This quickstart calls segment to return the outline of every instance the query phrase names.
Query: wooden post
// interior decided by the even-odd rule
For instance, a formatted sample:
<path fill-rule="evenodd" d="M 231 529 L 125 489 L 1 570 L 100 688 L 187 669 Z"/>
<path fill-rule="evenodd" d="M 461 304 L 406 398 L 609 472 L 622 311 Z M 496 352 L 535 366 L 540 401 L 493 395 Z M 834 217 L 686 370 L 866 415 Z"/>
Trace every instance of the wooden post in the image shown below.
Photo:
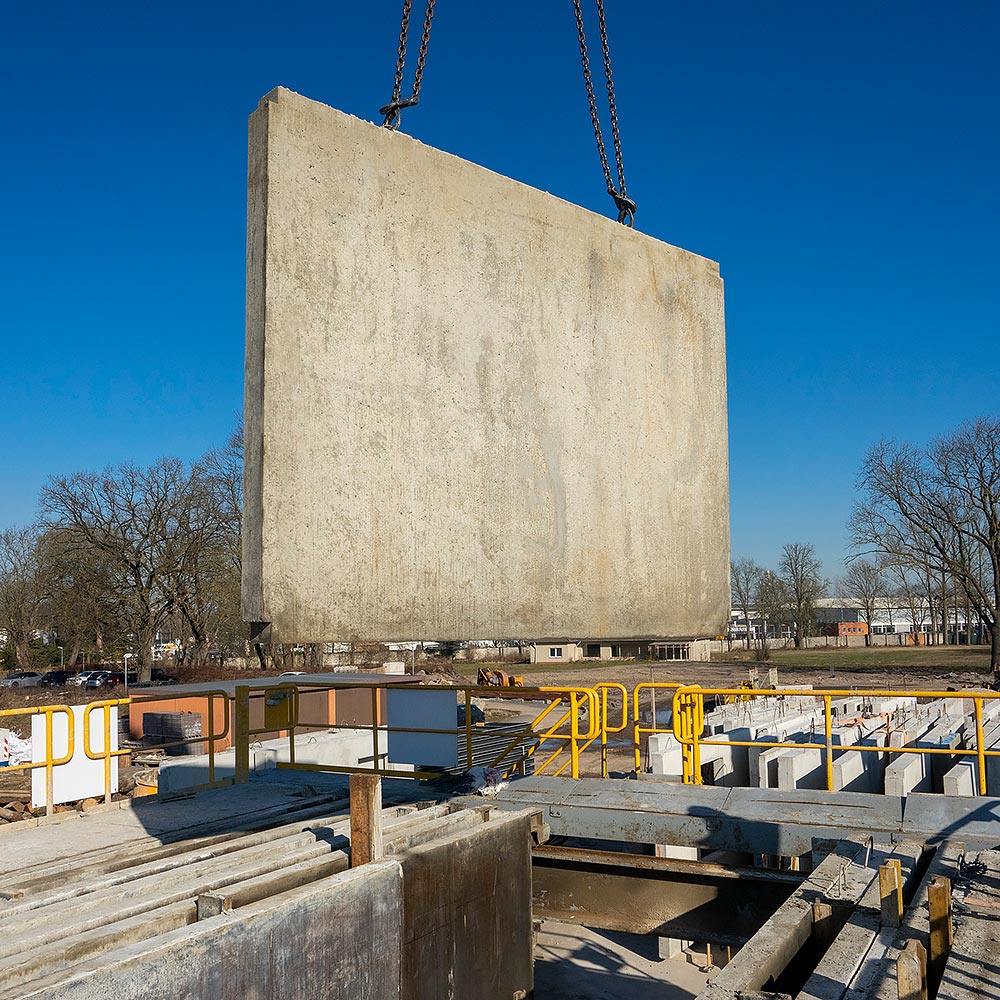
<path fill-rule="evenodd" d="M 380 859 L 383 854 L 381 775 L 351 774 L 350 783 L 351 867 L 356 867 Z"/>
<path fill-rule="evenodd" d="M 233 733 L 235 756 L 235 768 L 234 783 L 241 783 L 249 781 L 250 770 L 249 763 L 250 696 L 250 688 L 246 685 L 237 685 L 235 695 Z"/>
<path fill-rule="evenodd" d="M 951 948 L 953 932 L 951 898 L 951 881 L 947 878 L 938 876 L 933 878 L 928 889 L 929 927 L 928 977 L 932 992 L 936 992 L 937 986 L 941 981 Z"/>
<path fill-rule="evenodd" d="M 879 879 L 881 902 L 881 921 L 883 926 L 892 927 L 898 927 L 901 923 L 903 911 L 901 876 L 901 866 L 898 859 L 890 859 L 879 867 Z"/>
<path fill-rule="evenodd" d="M 833 918 L 833 909 L 832 904 L 816 901 L 812 903 L 812 915 L 813 929 L 812 934 L 817 954 L 821 955 L 825 953 L 835 938 L 837 933 Z"/>
<path fill-rule="evenodd" d="M 910 940 L 897 960 L 897 991 L 899 1000 L 927 1000 L 926 967 L 926 953 L 924 947 L 915 940 Z"/>

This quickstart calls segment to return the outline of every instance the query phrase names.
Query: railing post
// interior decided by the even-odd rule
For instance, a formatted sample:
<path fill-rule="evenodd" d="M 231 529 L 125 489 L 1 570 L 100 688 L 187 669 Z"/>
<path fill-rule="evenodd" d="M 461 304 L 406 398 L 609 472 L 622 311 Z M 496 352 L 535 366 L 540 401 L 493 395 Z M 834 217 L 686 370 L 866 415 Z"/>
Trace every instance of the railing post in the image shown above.
<path fill-rule="evenodd" d="M 694 784 L 701 785 L 703 781 L 701 770 L 701 753 L 699 741 L 704 729 L 704 708 L 703 695 L 702 691 L 695 691 L 692 696 L 691 710 L 692 754 L 691 764 L 693 772 L 692 778 Z"/>
<path fill-rule="evenodd" d="M 53 713 L 50 709 L 45 712 L 46 738 L 46 815 L 51 817 L 54 813 L 53 768 L 52 762 L 53 758 Z M 73 748 L 69 747 L 67 751 L 71 752 Z"/>
<path fill-rule="evenodd" d="M 578 740 L 579 726 L 578 715 L 579 709 L 577 699 L 577 693 L 573 690 L 570 694 L 571 718 L 570 750 L 571 756 L 571 775 L 573 779 L 579 779 L 579 759 Z"/>
<path fill-rule="evenodd" d="M 214 708 L 214 693 L 207 693 L 207 715 L 209 735 L 208 739 L 209 755 L 209 784 L 214 784 L 215 780 L 215 731 Z"/>
<path fill-rule="evenodd" d="M 824 721 L 826 752 L 826 774 L 827 790 L 832 792 L 834 788 L 832 721 L 832 705 L 830 695 L 824 696 Z"/>
<path fill-rule="evenodd" d="M 640 773 L 641 767 L 641 743 L 640 722 L 639 699 L 642 684 L 636 686 L 633 692 L 633 715 L 634 723 L 633 730 L 634 752 L 634 765 L 636 773 Z"/>
<path fill-rule="evenodd" d="M 378 770 L 380 760 L 378 730 L 378 715 L 379 713 L 378 688 L 373 685 L 371 688 L 371 702 L 372 724 L 373 746 L 373 770 Z"/>
<path fill-rule="evenodd" d="M 246 685 L 237 685 L 235 695 L 235 706 L 233 730 L 235 754 L 235 769 L 234 782 L 238 784 L 248 782 L 250 777 L 249 754 L 250 708 L 250 688 Z"/>
<path fill-rule="evenodd" d="M 471 770 L 473 763 L 471 719 L 472 696 L 470 688 L 466 688 L 465 693 L 465 730 L 466 752 L 466 769 Z"/>
<path fill-rule="evenodd" d="M 105 793 L 104 800 L 106 804 L 112 802 L 111 781 L 111 761 L 112 757 L 111 734 L 111 724 L 110 705 L 106 703 L 103 707 L 104 737 L 104 759 Z M 85 726 L 85 740 L 89 735 L 89 719 Z"/>
<path fill-rule="evenodd" d="M 983 796 L 988 795 L 983 726 L 983 702 L 982 697 L 975 697 L 974 702 L 978 775 L 978 795 Z"/>
<path fill-rule="evenodd" d="M 600 708 L 601 762 L 601 774 L 603 778 L 608 778 L 607 751 L 607 711 L 608 691 L 606 687 L 598 686 L 598 692 Z"/>

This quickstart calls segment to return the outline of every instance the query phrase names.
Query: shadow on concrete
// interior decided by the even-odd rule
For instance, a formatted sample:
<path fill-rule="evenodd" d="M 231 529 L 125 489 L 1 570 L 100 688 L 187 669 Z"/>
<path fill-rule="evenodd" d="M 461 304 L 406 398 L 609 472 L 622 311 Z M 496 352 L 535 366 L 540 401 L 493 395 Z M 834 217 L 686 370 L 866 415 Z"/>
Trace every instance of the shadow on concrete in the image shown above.
<path fill-rule="evenodd" d="M 659 960 L 656 937 L 604 931 L 568 924 L 546 922 L 540 930 L 535 953 L 535 1000 L 688 1000 L 702 991 L 708 977 L 684 958 Z"/>

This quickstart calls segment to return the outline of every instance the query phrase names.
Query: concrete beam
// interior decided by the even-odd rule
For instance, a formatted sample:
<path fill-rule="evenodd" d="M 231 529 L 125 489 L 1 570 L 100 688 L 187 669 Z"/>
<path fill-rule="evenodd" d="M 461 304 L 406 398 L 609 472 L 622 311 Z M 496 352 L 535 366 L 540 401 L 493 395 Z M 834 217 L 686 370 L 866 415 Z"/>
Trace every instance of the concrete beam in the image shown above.
<path fill-rule="evenodd" d="M 817 902 L 833 903 L 842 907 L 852 907 L 869 886 L 876 873 L 863 845 L 856 842 L 839 842 L 814 871 L 721 971 L 700 996 L 699 1000 L 719 1000 L 752 991 L 778 989 L 781 976 L 812 936 Z"/>

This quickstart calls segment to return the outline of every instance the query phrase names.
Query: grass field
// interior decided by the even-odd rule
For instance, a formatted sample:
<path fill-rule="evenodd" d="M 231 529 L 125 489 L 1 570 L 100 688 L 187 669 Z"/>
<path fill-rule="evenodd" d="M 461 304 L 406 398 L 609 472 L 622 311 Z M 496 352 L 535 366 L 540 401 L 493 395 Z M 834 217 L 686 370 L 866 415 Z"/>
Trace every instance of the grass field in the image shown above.
<path fill-rule="evenodd" d="M 788 649 L 772 650 L 770 664 L 789 669 L 799 667 L 812 669 L 828 666 L 848 668 L 852 670 L 883 670 L 888 667 L 900 667 L 908 670 L 925 669 L 944 671 L 966 671 L 989 672 L 990 648 L 985 646 L 897 647 L 877 646 L 849 648 Z M 769 664 L 757 664 L 746 649 L 735 649 L 730 653 L 716 654 L 712 661 L 746 663 L 765 667 Z"/>

